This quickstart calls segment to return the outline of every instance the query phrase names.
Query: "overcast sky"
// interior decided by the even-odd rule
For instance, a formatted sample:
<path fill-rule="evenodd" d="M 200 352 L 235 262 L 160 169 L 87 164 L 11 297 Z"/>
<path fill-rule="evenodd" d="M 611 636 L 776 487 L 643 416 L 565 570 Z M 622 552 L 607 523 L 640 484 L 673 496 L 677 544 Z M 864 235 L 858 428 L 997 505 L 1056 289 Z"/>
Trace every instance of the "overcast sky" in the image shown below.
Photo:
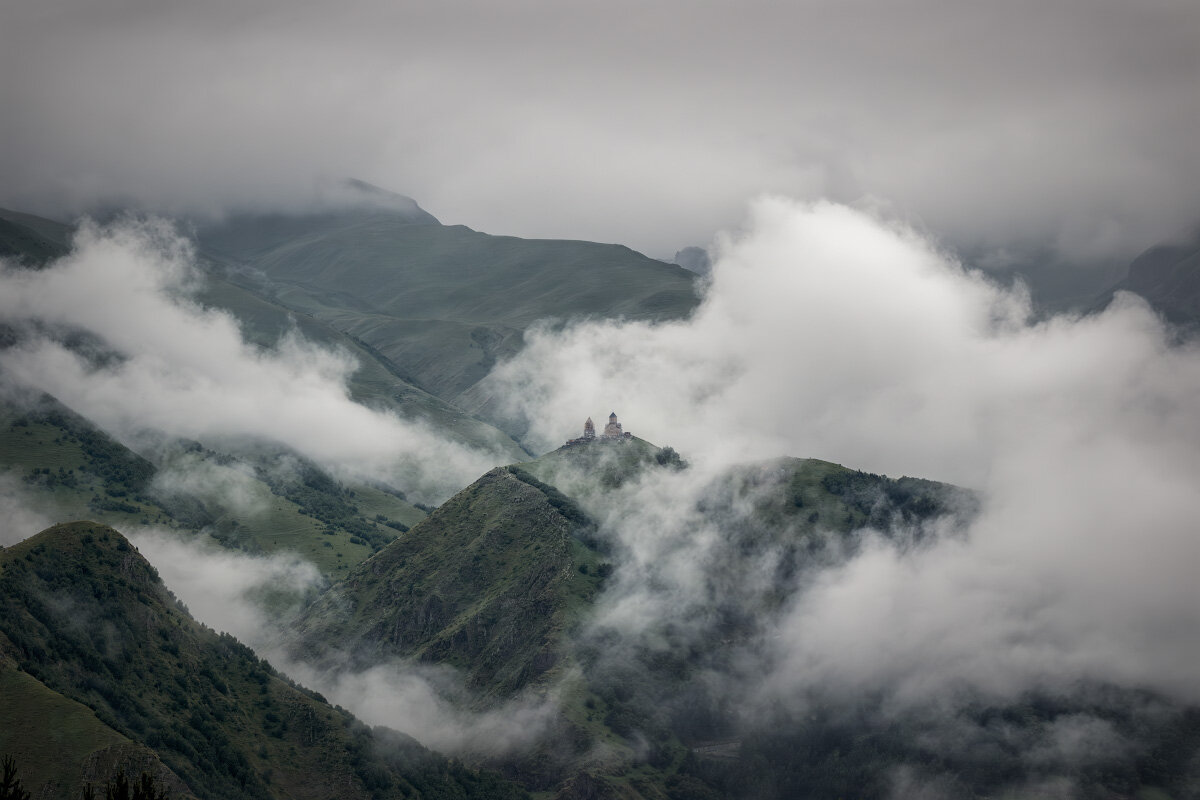
<path fill-rule="evenodd" d="M 954 245 L 1006 249 L 1046 242 L 1077 262 L 1136 252 L 1200 219 L 1200 5 L 1192 1 L 957 2 L 872 0 L 777 3 L 491 3 L 468 0 L 424 4 L 377 0 L 277 0 L 191 3 L 144 0 L 17 0 L 0 9 L 0 205 L 61 216 L 100 201 L 136 202 L 173 213 L 292 203 L 310 195 L 315 177 L 354 176 L 413 197 L 441 219 L 491 232 L 623 242 L 660 258 L 740 223 L 750 199 L 765 193 L 879 205 Z"/>

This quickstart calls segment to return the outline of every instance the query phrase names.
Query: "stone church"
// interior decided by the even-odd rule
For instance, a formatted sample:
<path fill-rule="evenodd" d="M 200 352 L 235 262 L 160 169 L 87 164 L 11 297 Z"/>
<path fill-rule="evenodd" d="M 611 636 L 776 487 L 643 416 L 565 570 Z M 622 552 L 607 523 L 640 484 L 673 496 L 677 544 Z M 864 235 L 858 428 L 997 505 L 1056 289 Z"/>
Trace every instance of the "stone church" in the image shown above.
<path fill-rule="evenodd" d="M 575 439 L 567 440 L 566 445 L 574 445 L 586 443 L 598 440 L 603 441 L 626 441 L 632 438 L 632 434 L 624 431 L 622 425 L 618 420 L 617 414 L 612 412 L 602 434 L 597 437 L 595 426 L 590 416 L 585 422 L 583 436 Z"/>

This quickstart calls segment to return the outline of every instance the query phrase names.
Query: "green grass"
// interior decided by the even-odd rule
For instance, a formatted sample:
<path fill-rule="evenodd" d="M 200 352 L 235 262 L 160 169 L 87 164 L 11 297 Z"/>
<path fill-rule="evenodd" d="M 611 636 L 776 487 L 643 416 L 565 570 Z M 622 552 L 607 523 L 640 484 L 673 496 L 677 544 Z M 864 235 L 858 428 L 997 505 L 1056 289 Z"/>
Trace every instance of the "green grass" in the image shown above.
<path fill-rule="evenodd" d="M 521 459 L 526 454 L 508 435 L 415 386 L 399 374 L 399 370 L 380 353 L 327 321 L 316 319 L 303 309 L 289 308 L 272 299 L 256 295 L 253 290 L 213 272 L 199 298 L 204 303 L 230 312 L 239 320 L 245 338 L 262 347 L 274 346 L 288 331 L 297 330 L 307 341 L 346 352 L 356 360 L 359 368 L 349 377 L 350 398 L 366 406 L 396 413 L 402 417 L 424 423 L 445 436 L 468 446 L 500 453 L 502 458 Z"/>
<path fill-rule="evenodd" d="M 0 754 L 12 755 L 20 768 L 19 777 L 34 797 L 77 800 L 83 788 L 89 763 L 98 767 L 105 762 L 138 764 L 157 760 L 152 751 L 133 742 L 100 721 L 91 709 L 50 689 L 39 681 L 0 658 Z"/>
<path fill-rule="evenodd" d="M 425 518 L 426 513 L 391 493 L 372 486 L 356 483 L 351 485 L 355 495 L 355 503 L 362 514 L 371 519 L 382 516 L 389 520 L 411 527 Z"/>
<path fill-rule="evenodd" d="M 484 234 L 462 226 L 444 226 L 427 219 L 416 225 L 407 217 L 367 211 L 356 213 L 319 215 L 296 220 L 241 218 L 199 232 L 200 244 L 217 258 L 263 271 L 270 282 L 250 288 L 291 309 L 333 326 L 384 359 L 403 380 L 444 400 L 454 402 L 479 381 L 497 361 L 520 350 L 522 333 L 536 320 L 595 316 L 653 320 L 685 317 L 698 303 L 692 275 L 681 268 L 655 261 L 622 246 L 560 240 L 530 240 Z"/>
<path fill-rule="evenodd" d="M 147 476 L 153 472 L 150 465 L 106 437 L 87 429 L 79 419 L 70 420 L 61 415 L 26 415 L 9 406 L 0 403 L 0 470 L 19 483 L 32 501 L 33 510 L 61 521 L 90 518 L 116 525 L 134 525 L 170 519 L 167 511 L 144 495 Z"/>
<path fill-rule="evenodd" d="M 462 667 L 471 686 L 486 697 L 510 696 L 529 684 L 548 682 L 562 667 L 565 654 L 558 646 L 570 614 L 593 595 L 600 580 L 595 569 L 580 573 L 577 564 L 596 565 L 600 560 L 570 535 L 576 525 L 561 514 L 539 490 L 523 482 L 505 469 L 495 469 L 445 503 L 426 519 L 353 571 L 308 610 L 299 625 L 307 655 L 319 658 L 322 653 L 349 649 L 363 665 L 387 657 L 413 657 Z"/>

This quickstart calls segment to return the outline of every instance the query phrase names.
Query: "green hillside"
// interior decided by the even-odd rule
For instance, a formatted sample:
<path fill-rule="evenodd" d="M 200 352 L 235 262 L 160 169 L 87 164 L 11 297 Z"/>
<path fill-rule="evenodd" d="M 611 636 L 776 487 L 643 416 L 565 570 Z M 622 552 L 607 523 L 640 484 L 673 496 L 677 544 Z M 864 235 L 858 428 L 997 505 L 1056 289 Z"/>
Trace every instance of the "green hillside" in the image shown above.
<path fill-rule="evenodd" d="M 198 798 L 414 798 L 521 797 L 521 791 L 492 776 L 473 772 L 428 752 L 406 736 L 368 728 L 314 694 L 297 687 L 227 634 L 219 635 L 195 622 L 160 583 L 156 572 L 117 531 L 86 522 L 57 526 L 0 552 L 0 653 L 21 672 L 0 674 L 17 692 L 0 694 L 0 717 L 29 720 L 56 714 L 73 723 L 63 728 L 56 759 L 73 768 L 53 797 L 71 797 L 91 754 L 128 740 L 152 749 Z M 9 737 L 8 743 L 23 762 L 45 759 L 47 742 Z M 59 697 L 89 707 L 100 725 Z"/>
<path fill-rule="evenodd" d="M 228 311 L 236 318 L 247 341 L 263 347 L 274 347 L 284 335 L 296 330 L 309 341 L 346 352 L 355 359 L 359 367 L 349 380 L 350 396 L 357 402 L 427 424 L 443 435 L 467 446 L 496 453 L 498 461 L 524 458 L 528 455 L 509 435 L 418 388 L 399 374 L 398 368 L 370 346 L 307 313 L 288 308 L 239 284 L 239 272 L 226 273 L 222 267 L 202 260 L 207 275 L 196 297 L 202 304 Z M 259 244 L 281 243 L 328 228 L 329 234 L 342 230 L 348 219 L 361 221 L 361 217 L 437 222 L 405 197 L 368 194 L 373 203 L 382 203 L 384 209 L 305 217 L 252 217 L 230 222 L 227 229 L 230 241 L 254 251 Z M 70 251 L 73 227 L 37 216 L 0 209 L 0 258 L 9 258 L 24 266 L 39 266 Z M 417 210 L 409 215 L 409 204 Z"/>
<path fill-rule="evenodd" d="M 631 761 L 630 745 L 604 727 L 585 681 L 581 681 L 571 631 L 584 621 L 612 566 L 585 541 L 593 525 L 572 501 L 516 467 L 494 469 L 435 510 L 430 517 L 358 567 L 309 607 L 295 626 L 294 656 L 327 667 L 364 667 L 398 658 L 454 666 L 464 678 L 468 696 L 450 698 L 482 711 L 529 692 L 544 698 L 552 688 L 560 704 L 558 716 L 547 723 L 550 731 L 535 750 L 494 764 L 532 789 L 549 790 L 584 767 L 611 769 Z M 603 754 L 593 748 L 604 741 Z"/>
<path fill-rule="evenodd" d="M 667 619 L 641 643 L 616 642 L 588 623 L 614 569 L 619 578 L 621 554 L 610 533 L 597 528 L 587 511 L 620 500 L 622 488 L 657 470 L 678 471 L 687 468 L 675 452 L 635 439 L 620 443 L 596 442 L 565 447 L 529 463 L 494 470 L 443 504 L 429 518 L 352 571 L 305 612 L 297 628 L 296 655 L 320 663 L 349 654 L 360 668 L 398 657 L 455 666 L 465 677 L 475 706 L 485 708 L 531 690 L 556 685 L 560 717 L 551 743 L 507 768 L 536 789 L 558 784 L 569 796 L 573 780 L 586 773 L 598 796 L 661 797 L 667 786 L 693 786 L 681 774 L 690 752 L 687 743 L 729 734 L 733 722 L 720 698 L 698 694 L 692 681 L 709 670 L 726 667 L 738 650 L 753 640 L 756 615 L 772 613 L 797 584 L 806 566 L 829 563 L 818 542 L 835 535 L 852 547 L 854 531 L 874 521 L 915 520 L 949 512 L 952 501 L 967 503 L 968 494 L 933 482 L 889 479 L 814 460 L 784 459 L 739 468 L 718 479 L 706 494 L 706 514 L 722 523 L 728 537 L 713 556 L 724 565 L 705 610 L 694 619 L 702 638 L 679 637 Z M 760 594 L 738 594 L 730 588 L 758 567 L 755 555 L 768 549 L 780 552 L 778 580 Z"/>
<path fill-rule="evenodd" d="M 192 507 L 179 506 L 173 513 L 148 495 L 155 470 L 153 465 L 50 398 L 44 398 L 33 411 L 23 408 L 9 401 L 0 401 L 0 474 L 6 474 L 19 483 L 37 511 L 53 518 L 64 519 L 92 518 L 119 525 L 160 523 L 169 524 L 175 521 L 175 514 L 198 526 L 209 521 L 202 515 L 197 518 Z"/>
<path fill-rule="evenodd" d="M 690 272 L 650 259 L 624 247 L 576 241 L 530 240 L 484 234 L 462 226 L 443 226 L 431 217 L 369 208 L 353 211 L 293 217 L 237 217 L 199 230 L 198 239 L 206 254 L 244 271 L 242 284 L 292 309 L 328 323 L 385 357 L 401 377 L 451 403 L 484 376 L 495 362 L 519 350 L 524 330 L 536 320 L 591 316 L 660 319 L 684 317 L 698 304 Z"/>
<path fill-rule="evenodd" d="M 544 683 L 557 674 L 568 655 L 563 649 L 562 633 L 594 595 L 601 581 L 600 557 L 572 535 L 589 523 L 578 510 L 558 502 L 509 467 L 493 470 L 440 506 L 424 521 L 357 568 L 308 609 L 297 629 L 304 643 L 300 654 L 319 659 L 331 649 L 348 651 L 358 665 L 368 665 L 395 655 L 454 665 L 468 676 L 468 686 L 492 698 L 512 696 L 531 684 Z"/>
<path fill-rule="evenodd" d="M 396 366 L 369 345 L 306 312 L 289 309 L 238 284 L 238 276 L 212 269 L 198 298 L 204 304 L 228 311 L 236 317 L 247 340 L 264 347 L 274 346 L 283 335 L 296 330 L 308 341 L 349 353 L 356 361 L 359 368 L 349 377 L 348 388 L 352 399 L 368 407 L 394 412 L 403 418 L 424 423 L 444 436 L 467 446 L 496 453 L 499 461 L 524 458 L 528 455 L 509 435 L 417 387 L 400 375 Z"/>
<path fill-rule="evenodd" d="M 86 783 L 101 785 L 122 768 L 132 776 L 147 772 L 180 800 L 188 800 L 194 797 L 179 778 L 165 766 L 153 751 L 128 739 L 101 721 L 90 708 L 50 689 L 33 677 L 17 668 L 11 658 L 0 653 L 0 753 L 11 755 L 20 765 L 20 779 L 35 797 L 79 798 Z"/>
<path fill-rule="evenodd" d="M 153 463 L 132 451 L 51 398 L 45 396 L 31 409 L 0 401 L 0 472 L 19 486 L 23 501 L 31 510 L 55 521 L 94 519 L 119 527 L 152 525 L 180 530 L 180 536 L 203 530 L 226 545 L 256 553 L 295 552 L 330 576 L 336 578 L 426 515 L 393 490 L 361 483 L 344 485 L 294 454 L 282 453 L 295 468 L 282 473 L 270 467 L 282 454 L 266 449 L 241 461 L 188 442 L 155 452 L 161 463 Z M 223 494 L 224 483 L 211 477 L 214 470 L 226 470 L 237 476 L 241 499 L 234 505 Z M 161 468 L 196 478 L 178 491 L 159 485 L 156 479 Z"/>

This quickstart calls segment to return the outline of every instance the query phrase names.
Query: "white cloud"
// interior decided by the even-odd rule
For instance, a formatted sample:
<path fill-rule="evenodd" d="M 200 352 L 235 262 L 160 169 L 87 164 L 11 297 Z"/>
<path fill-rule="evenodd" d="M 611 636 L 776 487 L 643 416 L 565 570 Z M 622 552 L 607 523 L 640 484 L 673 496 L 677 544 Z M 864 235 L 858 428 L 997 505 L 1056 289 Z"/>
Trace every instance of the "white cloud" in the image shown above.
<path fill-rule="evenodd" d="M 293 332 L 269 350 L 248 345 L 232 315 L 192 303 L 188 293 L 200 279 L 189 243 L 160 221 L 104 227 L 84 225 L 72 253 L 39 272 L 12 268 L 0 271 L 0 318 L 12 324 L 85 331 L 119 355 L 98 366 L 50 335 L 30 335 L 17 345 L 0 352 L 0 366 L 12 380 L 49 393 L 109 431 L 127 439 L 147 431 L 197 439 L 263 439 L 282 443 L 324 465 L 398 481 L 426 496 L 442 496 L 472 480 L 495 463 L 498 457 L 444 440 L 424 425 L 359 405 L 349 398 L 345 383 L 357 364 L 347 353 L 314 346 Z"/>
<path fill-rule="evenodd" d="M 316 567 L 294 554 L 277 554 L 269 556 L 251 556 L 224 548 L 205 536 L 187 537 L 177 532 L 133 526 L 122 531 L 158 571 L 164 583 L 187 607 L 192 616 L 215 630 L 229 633 L 256 649 L 270 640 L 278 619 L 266 611 L 267 594 L 274 594 L 277 605 L 286 603 L 299 604 L 306 592 L 320 588 L 324 581 Z"/>
<path fill-rule="evenodd" d="M 471 757 L 500 757 L 517 755 L 540 742 L 558 718 L 557 699 L 553 692 L 542 697 L 530 694 L 494 703 L 485 711 L 471 711 L 472 699 L 462 685 L 461 677 L 449 667 L 398 661 L 376 665 L 363 670 L 338 669 L 320 670 L 302 662 L 288 661 L 278 654 L 271 659 L 305 684 L 316 688 L 333 703 L 348 708 L 368 724 L 385 726 L 413 736 L 424 744 L 445 753 Z"/>
<path fill-rule="evenodd" d="M 659 2 L 653 9 L 628 5 L 456 2 L 426 8 L 369 0 L 334 6 L 326 0 L 164 6 L 145 0 L 49 0 L 7 12 L 0 38 L 1 205 L 54 213 L 97 202 L 140 202 L 161 213 L 297 205 L 311 194 L 312 174 L 356 176 L 414 196 L 441 218 L 497 233 L 624 242 L 661 258 L 734 222 L 744 201 L 764 191 L 852 201 L 865 196 L 887 197 L 902 213 L 961 243 L 994 247 L 1046 242 L 1079 260 L 1133 253 L 1191 222 L 1199 209 L 1195 43 L 1200 17 L 1192 0 L 987 2 L 710 3 Z"/>
<path fill-rule="evenodd" d="M 779 664 L 762 690 L 771 700 L 798 698 L 811 686 L 852 692 L 886 688 L 897 703 L 921 703 L 957 687 L 1005 696 L 1028 689 L 1091 679 L 1157 690 L 1185 700 L 1200 700 L 1200 682 L 1188 667 L 1200 656 L 1200 589 L 1190 574 L 1200 557 L 1193 512 L 1200 503 L 1200 428 L 1193 403 L 1200 390 L 1200 355 L 1193 344 L 1169 345 L 1171 333 L 1140 299 L 1123 295 L 1102 315 L 1034 320 L 1023 292 L 1000 287 L 959 267 L 911 231 L 841 206 L 770 199 L 756 203 L 745 231 L 722 242 L 709 295 L 692 320 L 662 325 L 595 323 L 533 334 L 528 348 L 491 377 L 531 422 L 533 435 L 546 446 L 577 428 L 582 416 L 612 406 L 633 433 L 677 448 L 697 465 L 693 487 L 675 476 L 624 495 L 633 504 L 608 520 L 637 563 L 655 566 L 639 588 L 662 599 L 690 591 L 728 566 L 703 560 L 712 532 L 685 513 L 706 479 L 731 462 L 786 454 L 824 458 L 871 471 L 949 480 L 981 490 L 984 507 L 965 537 L 946 537 L 933 547 L 902 551 L 879 539 L 841 568 L 827 571 L 785 610 L 772 643 Z M 638 587 L 619 583 L 611 604 L 637 595 Z"/>
<path fill-rule="evenodd" d="M 55 522 L 49 516 L 34 507 L 34 499 L 15 475 L 0 473 L 0 521 L 0 546 L 11 546 L 45 529 Z"/>
<path fill-rule="evenodd" d="M 308 594 L 326 583 L 315 566 L 294 555 L 252 556 L 220 547 L 207 537 L 185 538 L 178 533 L 150 528 L 131 528 L 124 532 L 156 569 L 167 586 L 188 608 L 193 617 L 216 630 L 231 633 L 291 677 L 322 693 L 331 702 L 349 709 L 363 721 L 407 733 L 428 746 L 450 753 L 478 756 L 502 756 L 517 753 L 536 743 L 556 720 L 557 699 L 552 695 L 514 698 L 486 711 L 470 711 L 471 699 L 459 676 L 451 667 L 395 661 L 358 670 L 340 666 L 324 669 L 290 657 L 286 653 L 288 608 L 298 609 Z"/>

